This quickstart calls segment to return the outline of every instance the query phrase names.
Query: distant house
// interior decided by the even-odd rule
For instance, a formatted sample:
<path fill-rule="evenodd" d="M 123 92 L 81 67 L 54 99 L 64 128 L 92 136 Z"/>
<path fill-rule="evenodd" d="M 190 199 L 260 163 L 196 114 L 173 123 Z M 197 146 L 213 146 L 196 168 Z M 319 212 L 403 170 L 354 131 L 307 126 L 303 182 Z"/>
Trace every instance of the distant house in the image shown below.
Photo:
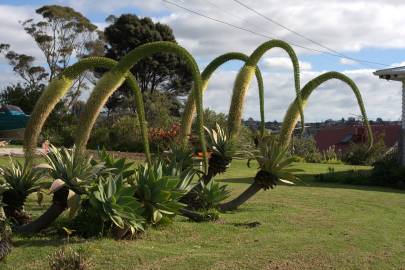
<path fill-rule="evenodd" d="M 356 125 L 351 126 L 338 126 L 324 127 L 318 130 L 314 137 L 318 148 L 321 151 L 326 151 L 329 147 L 334 146 L 336 150 L 346 152 L 351 142 L 356 143 L 362 143 L 367 141 L 367 132 L 364 126 Z M 375 138 L 383 135 L 386 146 L 391 147 L 399 141 L 400 132 L 400 128 L 401 128 L 399 124 L 390 124 L 386 125 L 382 124 L 371 125 L 371 127 Z"/>

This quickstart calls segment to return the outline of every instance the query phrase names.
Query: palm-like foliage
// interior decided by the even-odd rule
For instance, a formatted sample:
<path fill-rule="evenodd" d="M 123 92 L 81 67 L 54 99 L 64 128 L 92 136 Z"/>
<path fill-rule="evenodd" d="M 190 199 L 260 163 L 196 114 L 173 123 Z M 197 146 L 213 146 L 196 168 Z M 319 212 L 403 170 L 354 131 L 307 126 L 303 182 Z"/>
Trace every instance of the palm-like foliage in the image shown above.
<path fill-rule="evenodd" d="M 187 192 L 187 185 L 178 177 L 165 176 L 163 173 L 163 168 L 161 163 L 150 165 L 140 165 L 136 172 L 135 180 L 134 184 L 136 188 L 135 197 L 141 202 L 142 206 L 145 210 L 144 214 L 146 218 L 150 223 L 155 224 L 159 223 L 163 217 L 172 217 L 179 213 L 179 210 L 185 206 L 185 205 L 179 202 L 180 198 Z"/>
<path fill-rule="evenodd" d="M 221 185 L 213 180 L 212 180 L 207 184 L 203 184 L 202 182 L 202 188 L 197 191 L 197 200 L 199 204 L 199 208 L 205 209 L 207 210 L 216 208 L 219 204 L 230 196 L 230 192 L 227 188 L 227 185 Z"/>
<path fill-rule="evenodd" d="M 236 147 L 235 143 L 226 132 L 223 128 L 220 127 L 218 123 L 216 123 L 216 128 L 214 129 L 209 129 L 206 127 L 204 127 L 208 135 L 208 139 L 207 142 L 209 147 L 212 152 L 213 155 L 215 155 L 219 156 L 224 159 L 230 158 L 234 155 Z"/>
<path fill-rule="evenodd" d="M 118 175 L 122 175 L 123 179 L 130 177 L 135 173 L 135 169 L 133 168 L 133 164 L 132 162 L 128 162 L 126 158 L 116 158 L 112 155 L 108 153 L 105 149 L 103 149 L 98 151 L 98 158 L 100 159 L 100 163 L 94 160 L 92 162 L 93 165 L 101 164 L 102 165 L 106 168 L 104 177 L 105 175 L 112 173 Z"/>
<path fill-rule="evenodd" d="M 258 145 L 258 149 L 252 151 L 248 160 L 248 166 L 250 167 L 252 159 L 258 162 L 259 170 L 255 177 L 255 182 L 264 189 L 273 188 L 280 181 L 286 183 L 291 184 L 298 178 L 292 173 L 301 171 L 297 169 L 289 168 L 294 159 L 286 157 L 287 149 L 282 147 L 278 142 L 276 138 L 272 135 L 268 135 L 261 139 Z"/>
<path fill-rule="evenodd" d="M 112 224 L 120 229 L 125 230 L 125 235 L 128 230 L 132 236 L 138 231 L 143 231 L 143 224 L 144 220 L 141 215 L 142 212 L 141 205 L 134 196 L 135 192 L 135 188 L 123 183 L 123 178 L 120 174 L 116 176 L 110 176 L 107 178 L 101 178 L 98 183 L 89 193 L 90 211 L 94 211 L 97 216 L 101 217 L 102 221 Z"/>
<path fill-rule="evenodd" d="M 7 216 L 12 218 L 20 224 L 25 223 L 31 218 L 24 213 L 23 208 L 24 204 L 27 198 L 30 194 L 38 191 L 41 187 L 42 182 L 40 181 L 44 174 L 42 169 L 34 168 L 26 163 L 23 163 L 16 160 L 10 159 L 9 165 L 0 167 L 0 174 L 9 187 L 3 194 L 3 201 L 5 204 L 5 211 Z"/>
<path fill-rule="evenodd" d="M 63 147 L 59 149 L 52 145 L 50 147 L 50 152 L 46 155 L 44 157 L 47 163 L 38 165 L 38 167 L 48 169 L 48 172 L 51 177 L 56 180 L 63 181 L 63 185 L 74 191 L 77 194 L 85 194 L 86 190 L 94 179 L 98 178 L 98 175 L 104 173 L 106 169 L 103 164 L 92 165 L 92 157 L 78 152 L 80 151 L 74 146 L 71 150 Z M 58 185 L 58 189 L 62 186 Z"/>
<path fill-rule="evenodd" d="M 217 174 L 224 173 L 231 162 L 236 150 L 236 144 L 233 138 L 230 137 L 225 130 L 216 123 L 216 129 L 209 129 L 204 127 L 208 136 L 207 137 L 207 142 L 208 148 L 212 151 L 211 155 L 209 159 L 209 166 L 208 177 L 204 180 L 206 184 Z"/>
<path fill-rule="evenodd" d="M 248 166 L 250 166 L 253 159 L 258 163 L 258 171 L 254 178 L 254 182 L 243 192 L 239 196 L 232 200 L 218 206 L 221 211 L 233 210 L 237 208 L 262 189 L 266 190 L 270 188 L 274 188 L 280 181 L 289 184 L 295 184 L 291 181 L 298 179 L 293 173 L 301 171 L 300 170 L 289 167 L 294 159 L 286 157 L 286 153 L 287 149 L 284 148 L 273 135 L 269 135 L 262 138 L 258 145 L 258 149 L 251 152 L 248 161 Z"/>

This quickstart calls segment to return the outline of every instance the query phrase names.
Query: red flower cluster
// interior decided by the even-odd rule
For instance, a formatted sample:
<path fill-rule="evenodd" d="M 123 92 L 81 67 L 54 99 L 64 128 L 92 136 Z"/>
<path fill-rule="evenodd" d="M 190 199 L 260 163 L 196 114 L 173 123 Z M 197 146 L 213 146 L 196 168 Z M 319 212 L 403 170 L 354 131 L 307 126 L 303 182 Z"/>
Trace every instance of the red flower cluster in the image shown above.
<path fill-rule="evenodd" d="M 162 128 L 150 128 L 149 131 L 149 138 L 152 140 L 171 140 L 175 138 L 179 133 L 180 127 L 179 123 L 175 123 L 167 130 L 166 130 Z"/>

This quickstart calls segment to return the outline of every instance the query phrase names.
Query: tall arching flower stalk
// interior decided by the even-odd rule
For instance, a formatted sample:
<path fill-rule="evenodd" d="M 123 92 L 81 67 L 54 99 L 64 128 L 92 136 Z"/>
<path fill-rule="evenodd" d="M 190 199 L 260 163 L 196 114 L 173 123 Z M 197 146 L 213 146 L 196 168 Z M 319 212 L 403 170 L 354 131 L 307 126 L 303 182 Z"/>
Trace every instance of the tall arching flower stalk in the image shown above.
<path fill-rule="evenodd" d="M 279 153 L 285 153 L 291 140 L 291 136 L 300 116 L 301 103 L 297 97 L 290 106 L 284 118 L 280 134 L 279 135 L 277 145 L 273 141 L 269 147 L 269 149 L 265 149 L 266 154 L 261 155 L 268 161 L 265 161 L 272 165 L 263 170 L 264 166 L 260 165 L 260 169 L 254 179 L 254 182 L 242 193 L 237 197 L 230 201 L 219 206 L 222 211 L 234 210 L 253 196 L 262 189 L 266 189 L 266 187 L 273 187 L 281 178 L 286 176 L 285 172 L 289 173 L 293 171 L 289 170 L 279 171 L 287 166 L 292 161 L 284 157 L 286 156 Z M 359 90 L 354 82 L 344 74 L 336 72 L 328 72 L 321 75 L 308 82 L 301 91 L 302 103 L 304 107 L 307 103 L 308 99 L 312 92 L 323 83 L 332 79 L 337 79 L 346 83 L 351 89 L 355 95 L 368 132 L 369 150 L 373 144 L 373 135 L 368 120 L 363 101 Z M 260 162 L 263 158 L 259 157 L 258 161 Z"/>
<path fill-rule="evenodd" d="M 86 104 L 84 111 L 79 120 L 79 126 L 77 131 L 76 142 L 77 147 L 82 151 L 84 150 L 90 135 L 90 133 L 101 110 L 109 98 L 124 81 L 130 69 L 139 61 L 144 58 L 159 52 L 162 52 L 178 54 L 187 64 L 192 74 L 194 85 L 192 93 L 197 106 L 197 120 L 201 146 L 204 157 L 205 170 L 206 172 L 208 162 L 206 152 L 206 145 L 204 135 L 203 123 L 202 94 L 201 88 L 202 84 L 199 69 L 194 59 L 186 50 L 175 43 L 163 41 L 161 42 L 155 42 L 142 45 L 134 49 L 121 59 L 117 65 L 112 68 L 109 72 L 105 73 L 96 85 Z"/>
<path fill-rule="evenodd" d="M 303 107 L 305 107 L 310 96 L 315 89 L 325 82 L 329 80 L 336 79 L 341 81 L 345 83 L 350 87 L 356 98 L 358 103 L 361 114 L 362 114 L 363 122 L 367 129 L 368 137 L 369 148 L 371 148 L 373 144 L 373 136 L 371 128 L 369 123 L 364 104 L 361 94 L 358 88 L 354 82 L 347 76 L 341 73 L 337 72 L 327 72 L 313 79 L 306 84 L 301 91 L 302 103 Z M 298 99 L 295 99 L 293 103 L 289 107 L 284 117 L 283 124 L 281 128 L 279 140 L 281 145 L 284 147 L 288 147 L 295 126 L 299 119 L 299 113 L 300 103 Z"/>
<path fill-rule="evenodd" d="M 101 67 L 110 69 L 118 63 L 114 60 L 103 57 L 90 57 L 82 60 L 64 70 L 57 78 L 53 79 L 44 91 L 35 105 L 30 118 L 25 130 L 24 141 L 25 154 L 27 161 L 31 161 L 38 142 L 38 138 L 45 122 L 49 115 L 61 98 L 65 95 L 72 85 L 77 77 L 87 70 Z M 127 82 L 134 92 L 137 112 L 141 128 L 141 134 L 144 146 L 144 150 L 148 161 L 150 161 L 150 155 L 147 131 L 146 123 L 144 113 L 144 108 L 142 96 L 139 88 L 134 76 L 128 73 Z"/>
<path fill-rule="evenodd" d="M 295 53 L 289 44 L 280 40 L 272 40 L 262 44 L 253 52 L 244 66 L 239 72 L 235 81 L 233 91 L 230 109 L 229 108 L 228 123 L 228 130 L 233 138 L 240 132 L 244 101 L 257 65 L 262 56 L 268 51 L 273 48 L 281 48 L 287 52 L 293 64 L 295 86 L 301 119 L 301 123 L 304 127 L 304 118 L 303 114 L 300 90 L 299 61 Z"/>
<path fill-rule="evenodd" d="M 219 67 L 228 62 L 234 60 L 240 60 L 245 62 L 248 60 L 248 56 L 242 53 L 236 52 L 230 52 L 219 56 L 210 62 L 205 69 L 201 72 L 202 88 L 202 93 L 204 93 L 207 88 L 210 79 L 212 75 Z M 181 124 L 180 137 L 183 144 L 186 145 L 188 144 L 189 135 L 191 134 L 191 128 L 196 108 L 194 98 L 191 92 L 187 99 L 182 117 Z M 264 133 L 264 125 L 265 121 L 264 114 L 264 90 L 263 79 L 259 68 L 256 68 L 255 74 L 258 85 L 260 107 L 261 127 L 261 132 Z"/>

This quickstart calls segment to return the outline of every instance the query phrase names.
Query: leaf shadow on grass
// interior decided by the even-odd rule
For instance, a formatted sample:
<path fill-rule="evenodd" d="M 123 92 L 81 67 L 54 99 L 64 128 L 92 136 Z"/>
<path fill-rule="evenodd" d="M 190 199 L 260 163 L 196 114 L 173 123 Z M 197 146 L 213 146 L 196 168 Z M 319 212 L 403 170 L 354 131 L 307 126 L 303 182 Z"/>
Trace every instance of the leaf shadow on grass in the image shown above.
<path fill-rule="evenodd" d="M 329 183 L 317 182 L 315 179 L 315 175 L 307 174 L 298 174 L 297 176 L 301 179 L 294 185 L 288 185 L 281 183 L 278 185 L 293 188 L 307 187 L 310 188 L 332 188 L 347 189 L 368 191 L 372 191 L 394 193 L 400 193 L 405 194 L 405 190 L 397 189 L 388 187 L 376 186 L 357 185 L 349 184 L 333 183 Z M 215 181 L 225 183 L 248 184 L 251 184 L 254 178 L 240 177 L 241 178 L 235 177 L 237 178 L 219 179 Z"/>
<path fill-rule="evenodd" d="M 220 179 L 216 179 L 214 180 L 218 182 L 229 183 L 234 183 L 251 184 L 253 181 L 253 177 L 250 178 L 246 177 L 241 177 L 239 178 L 234 178 Z"/>

